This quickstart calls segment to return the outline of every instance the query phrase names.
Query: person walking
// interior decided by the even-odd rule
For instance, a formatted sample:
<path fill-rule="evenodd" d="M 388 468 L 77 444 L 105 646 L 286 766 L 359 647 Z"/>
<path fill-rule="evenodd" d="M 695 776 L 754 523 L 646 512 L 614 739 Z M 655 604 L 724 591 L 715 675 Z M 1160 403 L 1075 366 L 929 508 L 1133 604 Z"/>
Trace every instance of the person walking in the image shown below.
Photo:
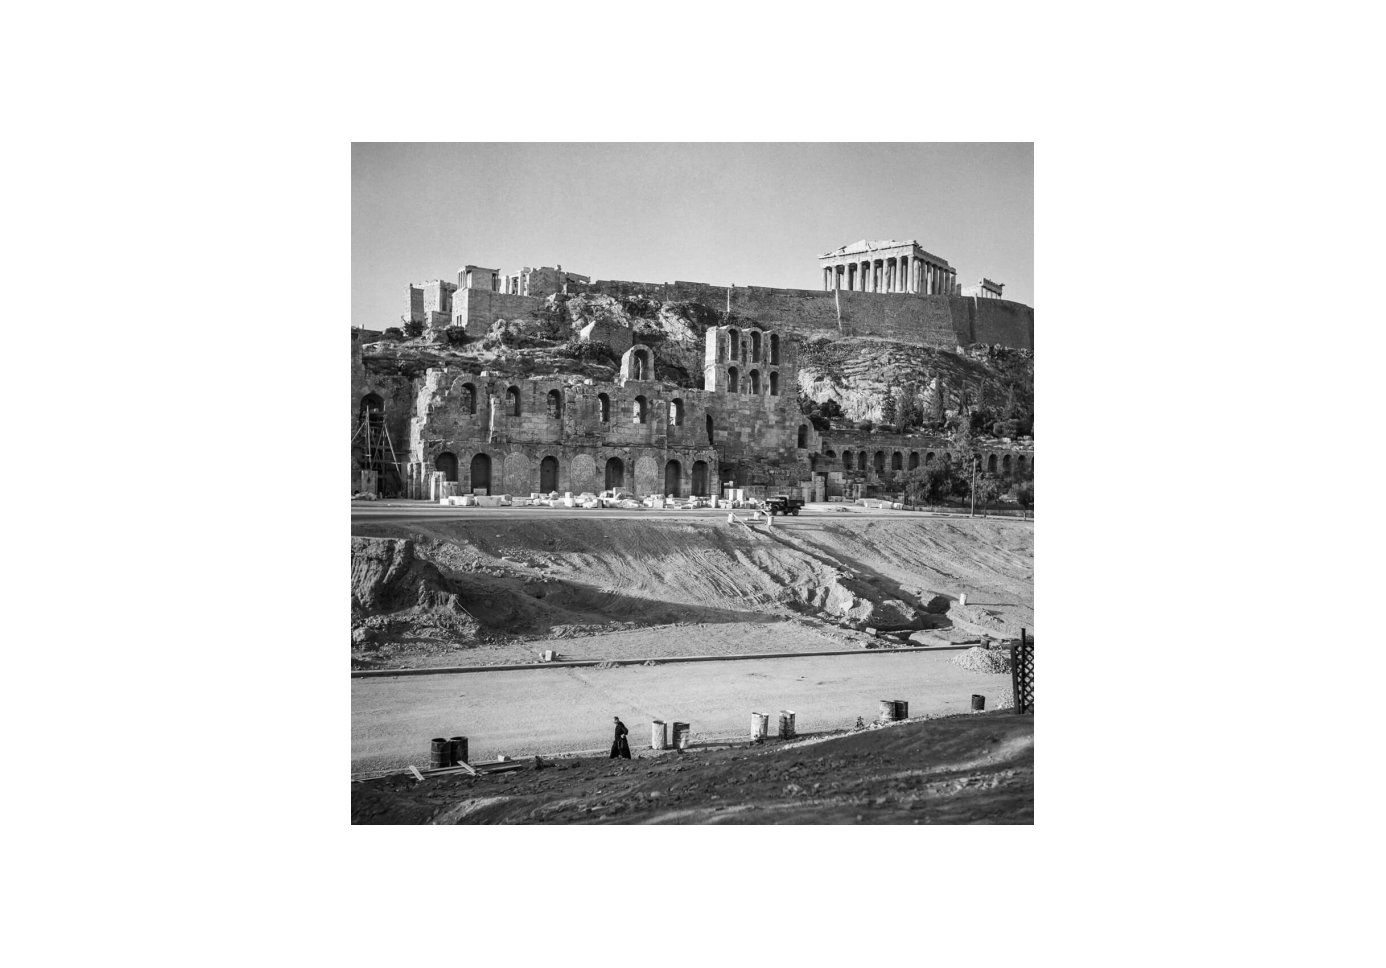
<path fill-rule="evenodd" d="M 728 525 L 735 525 L 735 516 L 734 511 L 728 513 Z"/>
<path fill-rule="evenodd" d="M 632 758 L 627 738 L 628 729 L 618 717 L 614 717 L 614 739 L 609 758 Z"/>

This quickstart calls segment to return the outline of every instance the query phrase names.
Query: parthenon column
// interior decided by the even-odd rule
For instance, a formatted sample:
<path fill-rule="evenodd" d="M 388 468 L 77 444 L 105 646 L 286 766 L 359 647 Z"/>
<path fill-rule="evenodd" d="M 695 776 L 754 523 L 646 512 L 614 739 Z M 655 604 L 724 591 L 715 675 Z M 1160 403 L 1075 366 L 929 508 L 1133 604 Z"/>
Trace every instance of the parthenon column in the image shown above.
<path fill-rule="evenodd" d="M 867 292 L 871 291 L 871 282 L 872 266 L 870 261 L 864 261 L 860 263 L 862 284 L 859 291 Z"/>

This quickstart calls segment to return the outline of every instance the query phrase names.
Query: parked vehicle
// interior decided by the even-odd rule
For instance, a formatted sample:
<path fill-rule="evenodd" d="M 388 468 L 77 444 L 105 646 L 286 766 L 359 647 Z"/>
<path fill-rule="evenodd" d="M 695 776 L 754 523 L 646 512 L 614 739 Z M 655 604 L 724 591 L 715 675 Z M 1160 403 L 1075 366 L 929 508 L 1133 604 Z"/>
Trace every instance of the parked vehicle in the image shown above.
<path fill-rule="evenodd" d="M 771 515 L 798 515 L 804 503 L 802 500 L 785 495 L 776 495 L 762 502 L 762 509 Z"/>

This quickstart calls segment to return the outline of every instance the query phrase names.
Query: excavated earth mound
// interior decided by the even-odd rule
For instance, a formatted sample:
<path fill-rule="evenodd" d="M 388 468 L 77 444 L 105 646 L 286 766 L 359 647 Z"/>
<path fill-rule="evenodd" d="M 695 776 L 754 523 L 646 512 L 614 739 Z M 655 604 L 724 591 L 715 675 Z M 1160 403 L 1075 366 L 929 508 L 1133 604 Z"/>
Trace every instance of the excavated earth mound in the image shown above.
<path fill-rule="evenodd" d="M 352 560 L 354 653 L 367 665 L 410 643 L 448 643 L 453 648 L 517 637 L 560 637 L 576 631 L 686 624 L 758 623 L 804 619 L 855 628 L 904 631 L 947 626 L 950 605 L 960 591 L 981 595 L 1013 623 L 1031 626 L 1033 527 L 1018 522 L 922 518 L 874 519 L 806 516 L 765 531 L 727 523 L 720 514 L 690 519 L 574 517 L 488 519 L 483 509 L 475 517 L 353 522 Z"/>

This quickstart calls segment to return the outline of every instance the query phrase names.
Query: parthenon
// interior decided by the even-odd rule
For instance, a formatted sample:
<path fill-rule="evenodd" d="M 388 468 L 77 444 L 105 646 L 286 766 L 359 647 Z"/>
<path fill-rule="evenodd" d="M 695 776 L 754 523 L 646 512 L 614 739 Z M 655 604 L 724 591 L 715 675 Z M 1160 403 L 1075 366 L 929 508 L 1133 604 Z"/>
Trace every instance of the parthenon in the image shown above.
<path fill-rule="evenodd" d="M 820 256 L 825 290 L 841 289 L 866 292 L 897 293 L 911 293 L 923 295 L 953 295 L 957 293 L 956 273 L 946 260 L 925 251 L 916 241 L 872 240 L 862 239 Z"/>

